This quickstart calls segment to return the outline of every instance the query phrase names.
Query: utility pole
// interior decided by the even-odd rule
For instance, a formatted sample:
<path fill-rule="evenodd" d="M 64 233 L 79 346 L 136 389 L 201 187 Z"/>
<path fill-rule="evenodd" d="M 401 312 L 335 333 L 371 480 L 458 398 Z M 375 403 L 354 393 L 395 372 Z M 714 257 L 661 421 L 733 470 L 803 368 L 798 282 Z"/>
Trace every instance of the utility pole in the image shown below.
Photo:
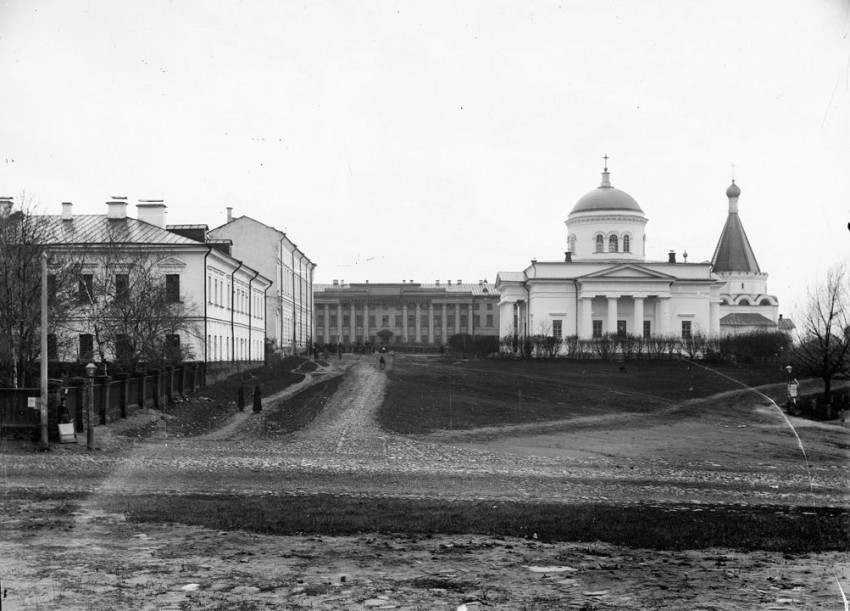
<path fill-rule="evenodd" d="M 47 307 L 48 303 L 47 258 L 47 252 L 42 252 L 41 263 L 41 312 L 40 323 L 41 329 L 40 344 L 40 408 L 41 442 L 42 446 L 47 447 L 49 443 L 48 436 L 48 370 Z"/>

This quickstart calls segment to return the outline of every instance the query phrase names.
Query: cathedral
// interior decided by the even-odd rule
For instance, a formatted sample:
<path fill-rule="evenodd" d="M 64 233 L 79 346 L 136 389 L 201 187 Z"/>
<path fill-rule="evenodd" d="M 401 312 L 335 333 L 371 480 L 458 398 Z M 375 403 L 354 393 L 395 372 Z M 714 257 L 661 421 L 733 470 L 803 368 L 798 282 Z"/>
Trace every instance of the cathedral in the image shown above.
<path fill-rule="evenodd" d="M 646 261 L 646 227 L 648 220 L 639 203 L 626 192 L 612 186 L 606 162 L 600 186 L 579 199 L 566 219 L 568 248 L 563 261 L 533 261 L 523 272 L 499 272 L 496 284 L 500 297 L 501 334 L 577 336 L 584 339 L 606 335 L 676 336 L 687 338 L 697 333 L 714 336 L 778 328 L 778 300 L 767 292 L 767 274 L 760 269 L 738 213 L 738 201 L 741 191 L 733 180 L 726 192 L 729 204 L 728 215 L 711 261 L 688 262 L 686 253 L 680 262 L 672 250 L 667 261 Z"/>

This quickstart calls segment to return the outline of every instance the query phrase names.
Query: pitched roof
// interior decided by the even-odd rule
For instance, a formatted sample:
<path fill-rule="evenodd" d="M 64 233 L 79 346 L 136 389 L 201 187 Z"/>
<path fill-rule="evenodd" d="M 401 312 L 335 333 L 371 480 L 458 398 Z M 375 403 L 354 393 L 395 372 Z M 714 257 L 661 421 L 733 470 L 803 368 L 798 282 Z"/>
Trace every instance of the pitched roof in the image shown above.
<path fill-rule="evenodd" d="M 394 289 L 413 291 L 417 290 L 424 291 L 442 291 L 448 293 L 470 293 L 474 296 L 498 296 L 499 292 L 493 283 L 483 283 L 440 284 L 432 283 L 357 283 L 341 285 L 314 284 L 313 288 L 315 292 L 347 291 L 368 292 L 373 288 L 379 287 L 384 288 L 390 287 Z"/>
<path fill-rule="evenodd" d="M 734 272 L 739 271 L 761 273 L 756 259 L 745 232 L 741 221 L 737 212 L 730 211 L 723 229 L 712 259 L 712 268 L 714 272 Z"/>
<path fill-rule="evenodd" d="M 197 246 L 201 243 L 140 220 L 127 217 L 120 219 L 110 219 L 105 215 L 75 215 L 72 219 L 64 220 L 58 215 L 45 215 L 43 218 L 49 233 L 48 243 L 69 245 L 78 244 L 112 243 L 179 246 Z"/>
<path fill-rule="evenodd" d="M 730 313 L 720 319 L 721 326 L 765 326 L 775 327 L 777 324 L 761 314 L 755 313 Z"/>

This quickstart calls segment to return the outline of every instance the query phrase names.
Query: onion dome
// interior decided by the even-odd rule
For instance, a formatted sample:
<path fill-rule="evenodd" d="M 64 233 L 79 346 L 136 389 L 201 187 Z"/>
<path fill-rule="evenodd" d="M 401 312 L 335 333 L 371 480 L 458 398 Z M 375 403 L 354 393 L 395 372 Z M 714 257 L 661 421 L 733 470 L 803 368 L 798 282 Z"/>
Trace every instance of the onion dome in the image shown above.
<path fill-rule="evenodd" d="M 741 191 L 739 187 L 735 183 L 734 178 L 731 185 L 727 188 L 726 193 L 727 198 L 736 198 L 740 196 Z"/>

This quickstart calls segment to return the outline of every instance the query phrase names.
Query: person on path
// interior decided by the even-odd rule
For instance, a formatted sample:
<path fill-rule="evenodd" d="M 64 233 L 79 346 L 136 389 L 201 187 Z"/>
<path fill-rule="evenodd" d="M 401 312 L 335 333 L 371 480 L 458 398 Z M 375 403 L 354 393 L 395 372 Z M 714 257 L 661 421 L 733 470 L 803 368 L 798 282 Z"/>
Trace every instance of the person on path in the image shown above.
<path fill-rule="evenodd" d="M 379 361 L 380 370 L 385 370 L 386 364 L 385 357 L 382 355 L 381 354 Z"/>

